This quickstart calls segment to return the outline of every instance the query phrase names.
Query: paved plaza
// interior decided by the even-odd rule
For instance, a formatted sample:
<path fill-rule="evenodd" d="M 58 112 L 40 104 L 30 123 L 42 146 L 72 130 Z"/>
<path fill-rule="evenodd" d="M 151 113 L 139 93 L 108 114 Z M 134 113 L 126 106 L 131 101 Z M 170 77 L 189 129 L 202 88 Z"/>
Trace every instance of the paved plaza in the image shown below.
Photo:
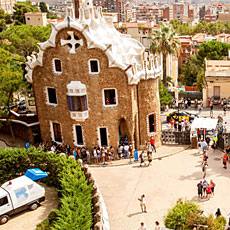
<path fill-rule="evenodd" d="M 197 194 L 197 185 L 203 176 L 202 167 L 202 155 L 197 154 L 197 149 L 189 149 L 160 160 L 153 160 L 151 167 L 139 167 L 139 164 L 113 167 L 107 167 L 91 168 L 94 176 L 99 186 L 106 203 L 110 220 L 111 230 L 133 230 L 137 229 L 142 221 L 146 224 L 147 229 L 153 229 L 156 219 L 163 225 L 163 217 L 167 214 L 167 209 L 173 206 L 180 197 L 190 200 L 194 200 L 200 204 L 205 213 L 210 213 L 215 214 L 217 208 L 221 209 L 222 214 L 227 218 L 230 214 L 230 198 L 229 194 L 230 186 L 230 169 L 224 170 L 221 158 L 222 154 L 219 150 L 214 153 L 211 149 L 209 150 L 208 167 L 206 178 L 209 182 L 211 178 L 216 183 L 215 196 L 208 201 L 198 201 Z M 147 213 L 141 213 L 138 199 L 144 193 L 146 197 Z M 167 151 L 170 152 L 170 146 Z"/>

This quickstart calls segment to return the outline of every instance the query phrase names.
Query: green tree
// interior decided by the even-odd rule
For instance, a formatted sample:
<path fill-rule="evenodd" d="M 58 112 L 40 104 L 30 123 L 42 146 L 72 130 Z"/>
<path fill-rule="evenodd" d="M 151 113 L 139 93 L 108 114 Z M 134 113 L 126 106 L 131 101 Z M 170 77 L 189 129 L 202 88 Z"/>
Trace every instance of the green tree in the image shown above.
<path fill-rule="evenodd" d="M 213 41 L 206 42 L 201 45 L 198 52 L 198 55 L 203 59 L 205 58 L 209 60 L 220 60 L 224 59 L 224 57 L 228 56 L 228 50 L 230 50 L 230 44 L 225 43 L 218 41 L 213 40 Z"/>
<path fill-rule="evenodd" d="M 45 2 L 40 2 L 39 5 L 40 11 L 43 12 L 49 12 L 47 6 Z"/>
<path fill-rule="evenodd" d="M 5 39 L 9 40 L 10 44 L 3 43 L 2 42 L 1 47 L 11 52 L 12 53 L 18 54 L 21 56 L 26 57 L 30 55 L 34 51 L 38 51 L 37 44 L 37 43 L 46 41 L 49 37 L 51 32 L 51 28 L 50 25 L 44 27 L 25 25 L 14 25 L 16 26 L 12 26 L 8 29 L 0 34 L 0 38 L 1 40 Z"/>
<path fill-rule="evenodd" d="M 159 80 L 159 90 L 160 102 L 161 106 L 163 106 L 168 105 L 172 103 L 172 96 L 168 93 L 168 89 L 166 87 L 163 83 L 163 82 Z"/>
<path fill-rule="evenodd" d="M 6 29 L 6 25 L 9 24 L 13 23 L 12 22 L 11 16 L 7 13 L 5 13 L 5 12 L 1 7 L 0 10 L 0 32 L 1 32 Z"/>
<path fill-rule="evenodd" d="M 23 87 L 24 86 L 23 77 L 23 70 L 21 65 L 24 60 L 18 55 L 14 55 L 7 51 L 1 48 L 0 49 L 0 96 L 1 94 L 0 101 L 0 114 L 1 116 L 6 118 L 7 122 L 8 126 L 9 125 L 13 140 L 14 140 L 14 135 L 12 127 L 10 120 L 10 107 L 14 102 L 14 94 L 19 92 Z"/>
<path fill-rule="evenodd" d="M 166 59 L 168 54 L 177 54 L 181 48 L 180 42 L 179 41 L 176 37 L 176 36 L 175 32 L 170 29 L 171 28 L 164 26 L 162 23 L 160 26 L 160 30 L 155 30 L 151 33 L 149 38 L 151 41 L 150 51 L 154 54 L 161 54 L 162 52 L 163 58 L 163 81 L 165 85 L 166 87 L 167 85 L 166 66 Z"/>
<path fill-rule="evenodd" d="M 210 42 L 206 42 L 201 45 L 197 55 L 192 56 L 187 59 L 187 61 L 186 65 L 182 68 L 180 76 L 180 79 L 184 85 L 191 86 L 196 85 L 200 91 L 203 89 L 204 85 L 204 77 L 205 73 L 204 69 L 205 63 L 205 59 L 212 60 L 223 60 L 227 55 L 228 57 L 228 50 L 230 50 L 230 44 L 225 43 L 217 41 L 208 41 Z"/>
<path fill-rule="evenodd" d="M 13 18 L 15 22 L 16 25 L 25 24 L 25 13 L 30 12 L 37 12 L 39 11 L 37 7 L 32 6 L 30 1 L 25 1 L 27 2 L 19 2 L 15 3 L 14 8 L 13 6 L 14 11 L 13 14 Z"/>

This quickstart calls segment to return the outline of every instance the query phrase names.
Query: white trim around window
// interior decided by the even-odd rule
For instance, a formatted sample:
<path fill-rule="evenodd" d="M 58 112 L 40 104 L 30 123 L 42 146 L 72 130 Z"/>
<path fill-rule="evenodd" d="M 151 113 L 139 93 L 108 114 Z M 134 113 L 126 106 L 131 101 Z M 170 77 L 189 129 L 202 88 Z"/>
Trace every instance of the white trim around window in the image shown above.
<path fill-rule="evenodd" d="M 62 63 L 61 59 L 57 58 L 53 58 L 52 61 L 52 69 L 54 74 L 57 75 L 61 75 L 63 71 Z M 61 71 L 57 71 L 56 69 L 55 60 L 59 60 L 60 62 L 61 67 Z"/>
<path fill-rule="evenodd" d="M 74 124 L 73 127 L 73 133 L 74 141 L 74 145 L 78 147 L 84 147 L 85 145 L 84 137 L 84 133 L 82 125 L 78 124 Z M 79 145 L 77 142 L 77 139 L 76 126 L 80 126 L 81 128 L 82 133 L 83 145 Z"/>
<path fill-rule="evenodd" d="M 100 147 L 104 147 L 105 146 L 101 146 L 101 139 L 100 130 L 101 128 L 105 128 L 106 129 L 107 141 L 107 147 L 110 146 L 110 139 L 109 141 L 110 137 L 108 129 L 108 127 L 102 126 L 98 127 L 97 126 L 98 140 L 98 144 Z"/>
<path fill-rule="evenodd" d="M 118 96 L 117 89 L 115 88 L 105 88 L 102 90 L 102 94 L 103 106 L 106 107 L 114 107 L 118 106 Z M 104 91 L 107 90 L 115 90 L 115 96 L 116 104 L 110 104 L 106 105 L 105 102 L 105 95 Z"/>
<path fill-rule="evenodd" d="M 44 90 L 45 91 L 46 99 L 46 104 L 50 106 L 56 107 L 58 104 L 57 96 L 56 89 L 57 88 L 46 86 Z M 50 103 L 48 91 L 48 88 L 55 89 L 56 99 L 57 103 Z"/>
<path fill-rule="evenodd" d="M 158 130 L 158 121 L 157 123 L 158 119 L 158 116 L 156 112 L 154 112 L 147 115 L 147 130 L 148 136 L 155 136 L 157 134 Z M 152 115 L 153 115 L 154 121 L 154 130 L 155 128 L 154 132 L 150 132 L 149 127 L 150 129 L 149 124 L 149 116 Z"/>
<path fill-rule="evenodd" d="M 89 59 L 88 62 L 88 66 L 89 74 L 94 75 L 98 75 L 100 72 L 100 63 L 98 59 Z M 91 69 L 91 61 L 97 61 L 98 71 L 96 72 L 92 72 Z"/>
<path fill-rule="evenodd" d="M 62 128 L 61 124 L 58 122 L 53 121 L 49 121 L 50 125 L 51 140 L 54 142 L 56 142 L 58 144 L 63 144 L 63 141 Z M 56 141 L 55 139 L 54 132 L 53 123 L 56 123 L 60 125 L 62 140 L 62 142 Z"/>

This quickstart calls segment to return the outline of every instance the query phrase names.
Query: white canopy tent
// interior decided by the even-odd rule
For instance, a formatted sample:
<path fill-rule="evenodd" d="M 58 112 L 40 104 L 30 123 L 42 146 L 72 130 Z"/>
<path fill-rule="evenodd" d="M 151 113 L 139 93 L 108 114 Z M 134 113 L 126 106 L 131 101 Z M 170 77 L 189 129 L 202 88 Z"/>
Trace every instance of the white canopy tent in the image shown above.
<path fill-rule="evenodd" d="M 215 130 L 217 125 L 218 119 L 206 118 L 195 118 L 193 122 L 192 121 L 191 130 L 194 131 L 197 129 L 202 129 L 213 130 L 213 129 Z"/>

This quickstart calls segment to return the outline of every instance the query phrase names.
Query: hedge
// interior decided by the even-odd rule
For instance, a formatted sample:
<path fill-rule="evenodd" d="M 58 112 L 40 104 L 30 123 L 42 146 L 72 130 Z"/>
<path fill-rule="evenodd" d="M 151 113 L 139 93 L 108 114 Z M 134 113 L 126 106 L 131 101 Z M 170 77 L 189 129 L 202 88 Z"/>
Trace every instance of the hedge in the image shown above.
<path fill-rule="evenodd" d="M 35 148 L 24 149 L 24 148 L 8 148 L 4 149 L 0 149 L 0 184 L 24 174 L 27 169 L 32 168 L 39 168 L 45 171 L 50 175 L 46 178 L 41 180 L 48 185 L 56 187 L 58 190 L 60 201 L 58 208 L 51 212 L 47 219 L 37 226 L 37 229 L 42 230 L 68 230 L 87 230 L 92 229 L 93 222 L 92 201 L 92 185 L 88 183 L 80 164 L 74 160 L 64 156 L 60 156 L 55 153 L 48 153 L 40 151 Z"/>

